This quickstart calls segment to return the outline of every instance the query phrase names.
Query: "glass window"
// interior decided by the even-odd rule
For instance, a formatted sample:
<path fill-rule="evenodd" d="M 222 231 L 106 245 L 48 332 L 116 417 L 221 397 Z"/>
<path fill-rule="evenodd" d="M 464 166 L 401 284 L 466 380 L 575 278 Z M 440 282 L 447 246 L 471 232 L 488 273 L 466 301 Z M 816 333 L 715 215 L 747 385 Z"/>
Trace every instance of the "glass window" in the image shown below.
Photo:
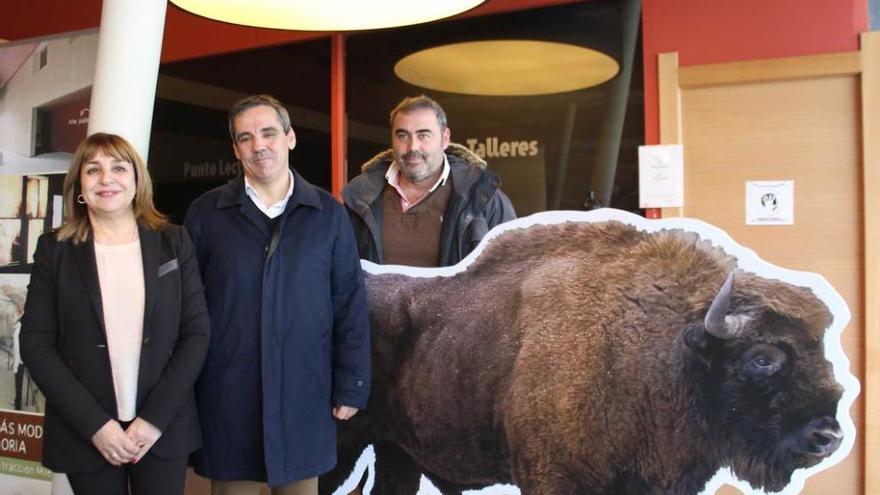
<path fill-rule="evenodd" d="M 349 179 L 357 175 L 363 162 L 390 146 L 389 112 L 401 98 L 426 93 L 445 107 L 453 140 L 484 156 L 490 169 L 502 176 L 502 188 L 515 204 L 519 215 L 550 209 L 583 209 L 597 186 L 595 176 L 604 170 L 615 178 L 610 206 L 637 211 L 637 146 L 643 143 L 643 115 L 641 49 L 637 45 L 629 91 L 623 105 L 609 104 L 609 91 L 616 79 L 589 88 L 539 96 L 480 96 L 426 89 L 403 81 L 395 74 L 394 65 L 402 58 L 417 51 L 452 43 L 505 39 L 534 40 L 568 44 L 600 51 L 620 63 L 622 47 L 622 20 L 618 1 L 600 0 L 346 35 L 347 162 Z M 308 181 L 330 190 L 330 39 L 320 39 L 237 52 L 161 65 L 149 160 L 156 188 L 157 206 L 179 222 L 190 202 L 201 193 L 226 182 L 240 171 L 233 154 L 226 124 L 227 111 L 237 98 L 254 93 L 270 93 L 289 106 L 298 143 L 290 162 Z M 624 111 L 626 118 L 621 140 L 602 132 L 609 114 Z M 595 159 L 602 145 L 616 150 L 618 159 L 599 165 Z M 478 62 L 471 67 L 474 81 L 499 77 Z M 535 75 L 524 69 L 521 77 Z"/>
<path fill-rule="evenodd" d="M 228 109 L 241 97 L 257 93 L 271 94 L 287 106 L 297 138 L 297 145 L 290 155 L 290 163 L 307 181 L 330 190 L 330 141 L 329 130 L 330 46 L 329 37 L 317 40 L 231 53 L 162 65 L 160 69 L 151 138 L 149 163 L 156 190 L 156 202 L 159 210 L 170 215 L 175 222 L 181 222 L 189 204 L 203 192 L 223 184 L 240 173 L 240 167 L 234 155 L 227 125 Z"/>
<path fill-rule="evenodd" d="M 389 112 L 402 97 L 425 94 L 437 100 L 446 111 L 453 142 L 464 145 L 486 158 L 489 168 L 501 176 L 503 189 L 513 201 L 519 215 L 550 209 L 583 209 L 594 188 L 594 168 L 614 166 L 612 173 L 615 178 L 611 206 L 634 211 L 638 209 L 637 190 L 637 146 L 643 143 L 643 115 L 641 49 L 637 45 L 628 97 L 619 109 L 609 102 L 609 89 L 615 80 L 581 90 L 535 96 L 478 96 L 431 90 L 404 82 L 395 75 L 395 65 L 401 58 L 424 49 L 455 43 L 503 39 L 539 40 L 585 47 L 607 54 L 620 63 L 622 47 L 621 13 L 617 2 L 595 1 L 421 25 L 397 29 L 368 32 L 347 36 L 348 177 L 356 176 L 365 160 L 390 147 Z M 602 143 L 607 112 L 627 112 L 622 139 Z M 596 164 L 598 146 L 619 146 L 619 158 L 610 164 Z M 480 65 L 472 65 L 471 77 L 475 80 L 498 77 Z M 532 76 L 524 68 L 521 78 Z"/>

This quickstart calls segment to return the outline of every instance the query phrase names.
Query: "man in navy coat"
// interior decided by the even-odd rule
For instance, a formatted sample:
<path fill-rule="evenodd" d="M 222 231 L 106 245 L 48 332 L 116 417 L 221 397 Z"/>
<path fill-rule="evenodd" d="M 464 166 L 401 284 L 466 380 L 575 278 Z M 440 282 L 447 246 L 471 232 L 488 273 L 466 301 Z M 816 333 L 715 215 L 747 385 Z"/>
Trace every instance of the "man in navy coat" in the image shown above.
<path fill-rule="evenodd" d="M 367 404 L 370 380 L 369 324 L 364 285 L 352 229 L 343 206 L 328 193 L 310 184 L 288 166 L 288 153 L 297 144 L 287 110 L 272 96 L 254 95 L 235 103 L 228 116 L 234 152 L 242 165 L 243 175 L 199 197 L 190 207 L 185 222 L 196 249 L 213 329 L 205 365 L 195 387 L 203 435 L 203 448 L 191 459 L 197 473 L 212 480 L 212 495 L 257 495 L 264 480 L 273 488 L 273 494 L 317 494 L 317 476 L 331 469 L 336 461 L 336 421 L 346 421 Z"/>

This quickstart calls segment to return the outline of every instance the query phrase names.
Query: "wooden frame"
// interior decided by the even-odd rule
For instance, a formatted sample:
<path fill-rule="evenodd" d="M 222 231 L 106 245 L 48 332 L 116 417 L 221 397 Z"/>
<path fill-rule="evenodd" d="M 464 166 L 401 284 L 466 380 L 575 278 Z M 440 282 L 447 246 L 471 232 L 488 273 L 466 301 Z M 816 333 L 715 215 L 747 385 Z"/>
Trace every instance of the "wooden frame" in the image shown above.
<path fill-rule="evenodd" d="M 863 386 L 865 397 L 865 493 L 880 493 L 880 470 L 869 468 L 880 464 L 880 305 L 880 235 L 880 32 L 862 33 L 861 40 L 862 132 L 864 221 L 865 311 L 865 374 Z"/>
<path fill-rule="evenodd" d="M 862 215 L 864 275 L 861 281 L 864 289 L 864 375 L 861 379 L 864 398 L 864 426 L 859 430 L 864 436 L 864 463 L 861 468 L 864 475 L 864 494 L 880 493 L 880 470 L 870 468 L 880 464 L 880 32 L 862 33 L 860 51 L 775 59 L 679 67 L 677 53 L 661 53 L 658 60 L 660 144 L 680 144 L 682 137 L 681 90 L 731 84 L 842 75 L 855 75 L 861 78 Z M 682 208 L 663 208 L 662 217 L 681 216 Z"/>
<path fill-rule="evenodd" d="M 842 75 L 855 75 L 860 72 L 861 62 L 860 51 L 787 58 L 703 65 L 680 68 L 679 86 L 684 89 L 730 84 L 740 84 L 773 80 Z"/>

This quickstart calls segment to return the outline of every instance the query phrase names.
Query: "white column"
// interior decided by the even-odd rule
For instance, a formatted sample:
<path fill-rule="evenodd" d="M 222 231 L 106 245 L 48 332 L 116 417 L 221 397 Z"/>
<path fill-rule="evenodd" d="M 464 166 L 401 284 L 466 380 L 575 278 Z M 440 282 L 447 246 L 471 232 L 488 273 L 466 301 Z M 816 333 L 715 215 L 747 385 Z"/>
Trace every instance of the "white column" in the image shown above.
<path fill-rule="evenodd" d="M 167 4 L 167 0 L 103 0 L 94 83 L 91 95 L 88 133 L 107 132 L 121 135 L 131 142 L 146 161 L 148 153 L 150 133 Z"/>

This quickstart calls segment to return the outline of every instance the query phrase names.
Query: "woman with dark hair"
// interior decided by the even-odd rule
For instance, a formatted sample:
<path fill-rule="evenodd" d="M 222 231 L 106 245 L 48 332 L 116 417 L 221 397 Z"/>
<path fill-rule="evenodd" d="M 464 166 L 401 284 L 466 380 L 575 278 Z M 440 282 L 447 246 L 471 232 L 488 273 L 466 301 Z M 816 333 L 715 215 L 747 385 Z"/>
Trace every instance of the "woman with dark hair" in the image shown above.
<path fill-rule="evenodd" d="M 196 261 L 189 238 L 183 228 L 169 224 L 153 206 L 151 179 L 139 154 L 123 137 L 99 132 L 86 138 L 76 151 L 64 182 L 64 222 L 57 231 L 42 235 L 37 243 L 20 338 L 22 359 L 46 399 L 43 464 L 53 471 L 67 473 L 75 494 L 127 494 L 179 494 L 183 492 L 188 454 L 200 446 L 201 438 L 192 389 L 203 362 L 208 343 L 209 323 Z"/>

